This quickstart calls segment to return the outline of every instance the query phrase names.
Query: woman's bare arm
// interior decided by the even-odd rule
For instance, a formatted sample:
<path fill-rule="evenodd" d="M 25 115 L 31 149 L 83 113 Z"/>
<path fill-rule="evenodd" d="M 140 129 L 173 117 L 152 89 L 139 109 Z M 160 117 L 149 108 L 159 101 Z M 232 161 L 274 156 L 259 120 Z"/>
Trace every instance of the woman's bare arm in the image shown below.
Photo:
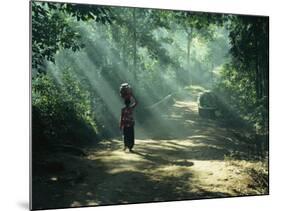
<path fill-rule="evenodd" d="M 133 108 L 135 108 L 136 107 L 138 103 L 134 95 L 132 95 L 133 100 L 134 98 L 134 103 L 130 106 Z"/>
<path fill-rule="evenodd" d="M 120 131 L 123 127 L 123 110 L 122 108 L 121 113 L 119 125 Z"/>

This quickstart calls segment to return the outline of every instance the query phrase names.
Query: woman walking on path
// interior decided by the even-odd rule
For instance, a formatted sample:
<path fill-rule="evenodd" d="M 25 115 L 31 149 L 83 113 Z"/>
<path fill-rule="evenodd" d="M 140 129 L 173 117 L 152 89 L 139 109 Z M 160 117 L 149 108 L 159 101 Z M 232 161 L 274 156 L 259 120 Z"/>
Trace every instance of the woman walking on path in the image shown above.
<path fill-rule="evenodd" d="M 120 126 L 120 130 L 124 131 L 123 132 L 124 146 L 124 151 L 128 148 L 131 153 L 134 145 L 134 124 L 133 111 L 134 109 L 137 105 L 137 101 L 133 95 L 132 95 L 131 99 L 135 100 L 134 101 L 131 105 L 131 100 L 128 98 L 125 99 L 124 104 L 125 102 L 125 107 L 123 107 L 121 111 Z"/>

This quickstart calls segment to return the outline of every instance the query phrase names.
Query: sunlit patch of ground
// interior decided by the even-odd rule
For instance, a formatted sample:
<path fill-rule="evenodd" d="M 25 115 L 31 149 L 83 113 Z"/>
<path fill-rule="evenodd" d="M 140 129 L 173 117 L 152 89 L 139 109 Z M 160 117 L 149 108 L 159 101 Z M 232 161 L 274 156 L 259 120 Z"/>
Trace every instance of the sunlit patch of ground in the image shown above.
<path fill-rule="evenodd" d="M 178 108 L 182 108 L 185 111 L 196 112 L 198 111 L 198 107 L 196 102 L 192 101 L 176 101 L 174 105 L 174 107 Z"/>
<path fill-rule="evenodd" d="M 151 201 L 156 198 L 165 200 L 188 199 L 199 197 L 216 197 L 227 196 L 250 195 L 257 194 L 253 189 L 249 187 L 251 180 L 245 169 L 254 167 L 257 163 L 242 161 L 206 160 L 185 159 L 183 152 L 178 155 L 177 150 L 185 150 L 187 158 L 189 148 L 197 145 L 190 140 L 172 140 L 168 141 L 142 140 L 136 140 L 135 152 L 131 153 L 122 151 L 122 141 L 112 141 L 111 144 L 118 145 L 119 149 L 112 151 L 98 152 L 90 156 L 89 159 L 100 160 L 107 166 L 109 177 L 100 187 L 104 195 L 109 195 L 114 198 L 108 199 L 108 203 L 115 200 L 116 195 L 113 196 L 104 189 L 111 191 L 113 187 L 118 186 L 121 192 L 129 192 L 133 189 L 142 189 L 146 194 L 145 200 Z M 164 198 L 161 193 L 156 193 L 155 190 L 163 191 L 164 187 L 173 194 L 165 194 Z M 168 150 L 175 149 L 168 153 L 164 150 Z M 133 187 L 130 181 L 134 181 Z M 205 146 L 199 143 L 198 146 Z M 157 154 L 153 152 L 159 151 Z M 122 180 L 120 177 L 122 174 Z"/>
<path fill-rule="evenodd" d="M 247 187 L 251 183 L 249 176 L 244 172 L 245 166 L 239 164 L 239 165 L 235 166 L 231 165 L 227 162 L 223 161 L 194 161 L 194 166 L 190 168 L 195 172 L 193 177 L 194 191 L 202 189 L 202 188 L 210 192 L 218 192 L 225 193 L 231 196 L 255 194 L 252 190 Z"/>
<path fill-rule="evenodd" d="M 73 171 L 84 172 L 81 178 L 75 182 L 71 181 L 62 185 L 63 194 L 55 198 L 51 196 L 52 201 L 57 207 L 97 205 L 175 200 L 221 197 L 262 194 L 267 194 L 268 190 L 262 188 L 258 189 L 252 175 L 265 169 L 265 173 L 261 176 L 266 175 L 266 168 L 263 163 L 232 158 L 228 159 L 233 151 L 238 151 L 247 157 L 247 146 L 230 133 L 227 128 L 219 127 L 215 121 L 204 120 L 198 119 L 196 102 L 189 101 L 177 101 L 163 119 L 168 122 L 163 129 L 156 124 L 154 128 L 157 135 L 153 136 L 142 129 L 136 127 L 136 140 L 133 154 L 123 150 L 123 144 L 121 140 L 104 140 L 94 147 L 87 150 L 88 156 L 82 159 L 68 159 L 72 167 Z M 56 184 L 60 181 L 60 177 L 51 176 L 57 179 L 50 184 Z M 167 132 L 168 136 L 158 136 Z"/>
<path fill-rule="evenodd" d="M 226 128 L 218 128 L 215 122 L 207 120 L 202 123 L 196 114 L 197 110 L 197 104 L 193 101 L 176 101 L 171 110 L 169 115 L 164 116 L 164 118 L 174 120 L 174 126 L 166 124 L 166 129 L 173 131 L 174 138 L 170 138 L 166 140 L 160 138 L 156 140 L 151 138 L 140 139 L 136 139 L 135 144 L 135 152 L 131 153 L 123 151 L 123 144 L 121 140 L 109 140 L 101 142 L 103 150 L 96 150 L 87 158 L 102 163 L 106 166 L 107 172 L 107 176 L 104 181 L 97 187 L 97 195 L 104 197 L 98 198 L 98 204 L 115 203 L 125 203 L 168 200 L 220 197 L 258 194 L 254 187 L 251 187 L 252 179 L 249 175 L 247 170 L 254 168 L 259 164 L 254 162 L 239 160 L 225 160 L 225 157 L 229 155 L 231 151 L 241 149 L 238 140 L 231 136 Z M 187 128 L 182 132 L 183 128 Z"/>

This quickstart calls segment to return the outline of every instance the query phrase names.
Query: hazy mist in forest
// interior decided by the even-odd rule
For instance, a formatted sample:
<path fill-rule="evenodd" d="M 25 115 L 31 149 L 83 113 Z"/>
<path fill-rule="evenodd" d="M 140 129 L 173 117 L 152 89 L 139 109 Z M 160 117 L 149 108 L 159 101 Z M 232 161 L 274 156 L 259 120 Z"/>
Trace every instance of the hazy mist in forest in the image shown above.
<path fill-rule="evenodd" d="M 269 113 L 268 78 L 269 67 L 268 32 L 269 24 L 268 17 L 138 8 L 117 7 L 63 3 L 32 2 L 32 148 L 32 207 L 40 209 L 49 208 L 58 208 L 144 202 L 268 194 L 268 121 Z M 120 91 L 121 83 L 129 83 L 133 94 L 138 103 L 133 112 L 135 123 L 133 128 L 135 145 L 134 150 L 127 152 L 125 146 L 125 132 L 120 125 L 121 109 L 125 106 Z"/>

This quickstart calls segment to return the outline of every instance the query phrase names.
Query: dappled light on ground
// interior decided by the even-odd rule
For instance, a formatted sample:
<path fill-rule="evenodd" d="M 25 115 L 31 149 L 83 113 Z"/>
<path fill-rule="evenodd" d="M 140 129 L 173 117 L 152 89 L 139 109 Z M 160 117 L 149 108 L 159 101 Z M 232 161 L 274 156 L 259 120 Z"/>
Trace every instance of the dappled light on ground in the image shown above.
<path fill-rule="evenodd" d="M 32 132 L 32 209 L 64 208 L 72 207 L 205 198 L 268 194 L 268 97 L 268 17 L 202 13 L 196 12 L 103 6 L 32 1 L 31 5 L 32 37 L 31 88 Z M 132 126 L 133 121 L 135 142 L 133 152 L 123 151 L 122 126 Z M 129 110 L 124 108 L 124 103 L 135 108 L 132 117 Z M 131 132 L 128 140 L 133 136 Z"/>
<path fill-rule="evenodd" d="M 262 168 L 262 163 L 251 159 L 249 144 L 238 139 L 232 129 L 218 125 L 217 121 L 198 118 L 197 112 L 196 101 L 181 101 L 175 101 L 171 108 L 163 115 L 161 127 L 156 125 L 150 132 L 136 124 L 136 136 L 134 152 L 123 151 L 123 143 L 121 139 L 103 140 L 97 146 L 88 149 L 84 158 L 72 158 L 64 162 L 69 163 L 70 171 L 76 172 L 77 176 L 68 180 L 57 175 L 51 175 L 50 188 L 55 184 L 62 186 L 63 193 L 57 193 L 57 199 L 63 196 L 63 200 L 52 200 L 60 205 L 75 207 L 82 206 L 127 203 L 206 198 L 259 194 L 259 192 L 253 185 L 253 179 L 249 174 L 250 169 Z M 234 152 L 239 152 L 244 157 L 232 159 L 227 159 Z M 63 156 L 59 160 L 65 160 L 68 158 Z M 162 139 L 163 132 L 167 136 Z"/>
<path fill-rule="evenodd" d="M 170 111 L 161 117 L 166 121 L 170 118 L 174 120 L 175 125 L 166 125 L 169 132 L 173 131 L 173 138 L 167 139 L 155 139 L 147 137 L 149 133 L 141 134 L 141 128 L 136 127 L 137 133 L 143 139 L 136 139 L 136 144 L 132 153 L 123 150 L 123 145 L 122 141 L 117 139 L 109 140 L 105 140 L 99 144 L 101 148 L 90 150 L 87 159 L 94 162 L 101 163 L 105 168 L 106 176 L 101 184 L 96 187 L 97 204 L 106 204 L 172 200 L 202 198 L 206 198 L 256 194 L 255 190 L 249 187 L 252 181 L 251 177 L 247 174 L 247 170 L 261 164 L 252 161 L 238 160 L 229 161 L 225 159 L 233 150 L 241 150 L 241 153 L 247 154 L 247 148 L 243 148 L 239 142 L 227 128 L 218 127 L 215 121 L 211 120 L 202 120 L 198 118 L 196 103 L 191 101 L 176 101 Z M 188 113 L 185 115 L 179 115 L 179 113 Z"/>

